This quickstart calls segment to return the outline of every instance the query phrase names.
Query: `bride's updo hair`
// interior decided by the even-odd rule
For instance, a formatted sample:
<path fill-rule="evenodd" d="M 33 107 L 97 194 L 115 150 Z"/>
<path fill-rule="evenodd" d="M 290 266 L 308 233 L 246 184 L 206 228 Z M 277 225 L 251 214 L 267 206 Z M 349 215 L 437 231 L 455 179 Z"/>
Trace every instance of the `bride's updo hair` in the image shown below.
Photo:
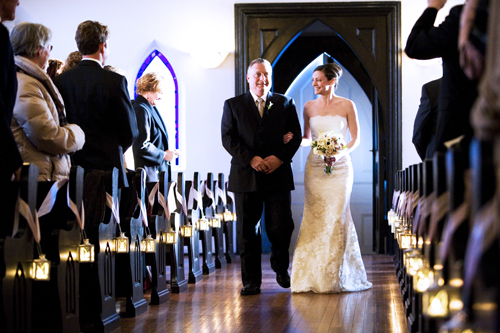
<path fill-rule="evenodd" d="M 334 89 L 337 89 L 340 77 L 341 77 L 343 72 L 341 67 L 336 63 L 329 63 L 327 64 L 321 65 L 317 67 L 316 67 L 314 71 L 321 71 L 329 81 L 333 79 L 335 79 L 334 85 Z"/>

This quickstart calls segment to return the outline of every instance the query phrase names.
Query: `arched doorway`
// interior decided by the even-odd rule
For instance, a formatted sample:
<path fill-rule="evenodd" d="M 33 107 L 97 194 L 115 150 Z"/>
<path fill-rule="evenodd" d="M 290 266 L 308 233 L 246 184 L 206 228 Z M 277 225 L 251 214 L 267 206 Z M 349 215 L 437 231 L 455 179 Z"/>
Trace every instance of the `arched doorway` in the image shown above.
<path fill-rule="evenodd" d="M 283 92 L 290 84 L 286 80 L 293 80 L 317 54 L 306 55 L 312 47 L 304 46 L 308 43 L 316 43 L 335 50 L 344 43 L 347 47 L 342 48 L 346 54 L 336 54 L 335 58 L 346 67 L 363 89 L 370 100 L 373 111 L 373 250 L 378 253 L 385 253 L 391 251 L 390 232 L 387 227 L 385 214 L 388 207 L 387 197 L 393 190 L 393 175 L 401 166 L 401 95 L 400 16 L 400 2 L 365 2 L 361 3 L 306 3 L 284 4 L 235 4 L 236 22 L 236 94 L 247 92 L 245 77 L 246 68 L 251 60 L 260 57 L 266 58 L 275 65 L 273 86 L 276 92 Z M 296 44 L 303 30 L 319 22 L 336 33 L 331 36 L 314 36 L 316 41 L 310 38 Z M 284 56 L 289 47 L 304 44 L 293 54 L 295 66 L 285 65 L 285 71 L 279 72 L 280 57 Z"/>

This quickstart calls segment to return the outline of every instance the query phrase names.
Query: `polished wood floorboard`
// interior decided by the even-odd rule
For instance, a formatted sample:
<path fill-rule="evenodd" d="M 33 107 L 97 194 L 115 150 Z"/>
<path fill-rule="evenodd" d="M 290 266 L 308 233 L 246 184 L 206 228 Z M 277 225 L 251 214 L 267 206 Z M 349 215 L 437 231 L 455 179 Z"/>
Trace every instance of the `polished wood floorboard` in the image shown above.
<path fill-rule="evenodd" d="M 263 277 L 262 294 L 253 296 L 240 296 L 239 291 L 241 287 L 240 268 L 239 260 L 205 277 L 203 281 L 195 285 L 189 285 L 189 290 L 181 294 L 171 294 L 171 300 L 159 305 L 150 305 L 147 312 L 135 318 L 122 318 L 120 328 L 112 333 L 146 332 L 284 332 L 385 333 L 398 332 L 407 333 L 406 320 L 399 287 L 395 274 L 392 256 L 382 255 L 363 256 L 368 278 L 373 284 L 373 289 L 353 293 L 331 294 L 291 294 L 289 290 L 279 287 L 275 280 L 275 275 L 269 264 L 269 255 L 263 255 Z M 148 291 L 145 296 L 148 303 L 150 296 Z M 118 308 L 123 304 L 123 300 L 117 303 Z"/>

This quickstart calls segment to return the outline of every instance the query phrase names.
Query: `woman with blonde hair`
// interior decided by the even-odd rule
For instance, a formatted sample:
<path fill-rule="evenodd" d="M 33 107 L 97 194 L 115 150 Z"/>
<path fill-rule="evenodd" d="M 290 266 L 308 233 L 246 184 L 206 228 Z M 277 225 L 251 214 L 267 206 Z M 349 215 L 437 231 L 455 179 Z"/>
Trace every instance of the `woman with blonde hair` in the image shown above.
<path fill-rule="evenodd" d="M 48 181 L 56 181 L 68 176 L 71 164 L 69 154 L 81 149 L 85 141 L 84 131 L 77 125 L 67 123 L 64 102 L 58 90 L 46 72 L 45 73 L 52 48 L 50 43 L 51 31 L 43 25 L 25 22 L 16 26 L 11 33 L 11 40 L 13 47 L 17 69 L 18 88 L 11 126 L 16 141 L 23 160 L 35 164 L 39 169 L 39 180 Z"/>
<path fill-rule="evenodd" d="M 161 99 L 163 91 L 163 77 L 156 73 L 147 73 L 140 78 L 137 82 L 137 97 L 133 104 L 134 109 L 136 113 L 139 135 L 132 147 L 134 156 L 135 168 L 141 167 L 145 169 L 148 181 L 158 181 L 158 172 L 163 171 L 168 171 L 167 179 L 171 178 L 170 163 L 178 155 L 177 151 L 168 149 L 168 136 L 166 128 L 160 113 L 156 107 L 156 102 Z"/>

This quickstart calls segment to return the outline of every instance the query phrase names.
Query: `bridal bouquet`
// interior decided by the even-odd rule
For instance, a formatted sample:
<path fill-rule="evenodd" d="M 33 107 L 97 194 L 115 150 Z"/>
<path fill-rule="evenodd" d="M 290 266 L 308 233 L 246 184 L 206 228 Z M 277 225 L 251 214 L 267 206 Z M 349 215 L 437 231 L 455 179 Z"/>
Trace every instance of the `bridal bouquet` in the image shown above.
<path fill-rule="evenodd" d="M 321 133 L 318 138 L 311 143 L 312 148 L 314 154 L 321 156 L 324 160 L 328 157 L 332 157 L 337 154 L 341 151 L 347 148 L 344 140 L 342 134 L 337 134 L 332 131 L 328 131 L 330 132 Z M 333 170 L 333 166 L 325 162 L 325 173 L 331 174 Z"/>

